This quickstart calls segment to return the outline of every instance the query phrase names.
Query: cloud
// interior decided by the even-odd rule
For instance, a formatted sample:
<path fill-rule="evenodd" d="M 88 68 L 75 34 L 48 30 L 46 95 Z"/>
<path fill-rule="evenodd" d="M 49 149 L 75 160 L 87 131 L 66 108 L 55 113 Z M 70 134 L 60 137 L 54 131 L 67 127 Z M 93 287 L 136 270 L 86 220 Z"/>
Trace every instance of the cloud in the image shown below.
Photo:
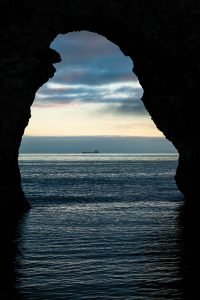
<path fill-rule="evenodd" d="M 137 100 L 141 98 L 142 94 L 140 87 L 135 84 L 132 85 L 128 83 L 115 83 L 104 85 L 97 86 L 83 85 L 68 85 L 53 83 L 49 83 L 43 91 L 38 92 L 37 97 L 37 103 L 41 105 L 43 103 L 53 103 L 68 104 L 72 102 L 89 103 L 97 103 L 118 104 L 116 103 L 122 104 L 128 101 L 133 101 Z"/>
<path fill-rule="evenodd" d="M 60 53 L 62 58 L 62 62 L 56 65 L 57 72 L 53 78 L 46 84 L 40 88 L 36 96 L 35 106 L 40 106 L 67 105 L 73 103 L 103 103 L 108 105 L 108 111 L 114 113 L 128 114 L 134 111 L 135 114 L 144 114 L 143 104 L 137 99 L 141 98 L 143 91 L 136 76 L 132 71 L 133 63 L 130 58 L 123 55 L 119 47 L 109 41 L 105 38 L 95 33 L 83 31 L 81 32 L 76 32 L 65 35 L 59 35 L 50 46 Z"/>
<path fill-rule="evenodd" d="M 113 103 L 110 102 L 110 103 L 97 111 L 98 114 L 102 114 L 119 115 L 132 115 L 149 116 L 149 115 L 142 102 L 141 99 L 137 98 L 128 98 L 122 101 L 113 101 Z"/>
<path fill-rule="evenodd" d="M 134 103 L 128 102 L 126 102 L 119 105 L 109 105 L 103 112 L 103 113 L 105 112 L 113 114 L 128 115 L 148 115 L 148 113 L 144 107 L 144 106 L 138 103 L 132 102 Z"/>
<path fill-rule="evenodd" d="M 136 77 L 133 73 L 129 72 L 127 72 L 127 70 L 120 69 L 119 67 L 111 70 L 108 63 L 106 67 L 104 67 L 103 64 L 101 66 L 97 66 L 93 67 L 88 65 L 84 67 L 83 65 L 78 67 L 69 68 L 67 65 L 64 69 L 64 67 L 57 71 L 56 76 L 53 80 L 53 82 L 57 83 L 61 83 L 60 82 L 73 84 L 74 83 L 78 84 L 97 85 L 102 85 L 111 83 L 116 82 L 136 82 L 138 81 Z"/>
<path fill-rule="evenodd" d="M 102 153 L 172 153 L 176 154 L 177 153 L 175 149 L 171 143 L 162 137 L 146 138 L 148 137 L 127 137 L 105 136 L 95 136 L 59 137 L 32 137 L 24 136 L 21 145 L 20 149 L 20 153 L 80 153 L 84 150 L 85 151 L 89 151 L 97 149 Z"/>

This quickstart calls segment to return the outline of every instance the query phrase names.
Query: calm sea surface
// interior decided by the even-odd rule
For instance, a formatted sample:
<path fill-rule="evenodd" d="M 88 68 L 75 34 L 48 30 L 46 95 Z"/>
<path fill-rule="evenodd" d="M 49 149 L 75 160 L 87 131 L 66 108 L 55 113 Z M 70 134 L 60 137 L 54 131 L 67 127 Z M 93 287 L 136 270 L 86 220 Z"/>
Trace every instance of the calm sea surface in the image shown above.
<path fill-rule="evenodd" d="M 56 299 L 133 299 L 140 300 L 165 299 L 174 300 L 183 299 L 182 282 L 182 266 L 180 229 L 178 223 L 180 207 L 183 203 L 182 197 L 178 191 L 173 178 L 177 164 L 177 155 L 122 155 L 84 154 L 80 155 L 42 154 L 27 155 L 23 154 L 19 157 L 24 191 L 32 206 L 32 210 L 22 219 L 19 241 L 19 251 L 17 255 L 17 290 L 22 299 Z"/>

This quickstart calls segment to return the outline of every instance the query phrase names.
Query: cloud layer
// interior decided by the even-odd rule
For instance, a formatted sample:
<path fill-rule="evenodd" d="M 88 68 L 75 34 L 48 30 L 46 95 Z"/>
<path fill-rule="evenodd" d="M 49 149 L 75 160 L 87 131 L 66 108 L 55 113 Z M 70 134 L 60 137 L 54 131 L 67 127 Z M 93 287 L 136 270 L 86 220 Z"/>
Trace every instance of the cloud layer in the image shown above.
<path fill-rule="evenodd" d="M 133 63 L 130 58 L 125 56 L 117 46 L 98 34 L 84 31 L 80 32 L 76 32 L 65 35 L 59 35 L 52 44 L 51 47 L 60 53 L 62 58 L 62 62 L 56 65 L 57 72 L 53 78 L 48 83 L 41 87 L 36 96 L 35 106 L 46 107 L 55 105 L 66 105 L 74 102 L 81 104 L 87 103 L 98 104 L 105 104 L 105 112 L 116 114 L 126 114 L 145 115 L 146 113 L 141 99 L 143 92 L 137 78 L 132 71 Z M 103 112 L 102 108 L 99 112 Z"/>
<path fill-rule="evenodd" d="M 89 151 L 97 149 L 102 153 L 172 153 L 176 154 L 177 152 L 171 143 L 165 139 L 157 137 L 157 138 L 122 137 L 104 136 L 86 136 L 82 137 L 78 136 L 76 137 L 24 137 L 20 149 L 20 153 L 80 153 L 84 150 L 85 151 Z"/>

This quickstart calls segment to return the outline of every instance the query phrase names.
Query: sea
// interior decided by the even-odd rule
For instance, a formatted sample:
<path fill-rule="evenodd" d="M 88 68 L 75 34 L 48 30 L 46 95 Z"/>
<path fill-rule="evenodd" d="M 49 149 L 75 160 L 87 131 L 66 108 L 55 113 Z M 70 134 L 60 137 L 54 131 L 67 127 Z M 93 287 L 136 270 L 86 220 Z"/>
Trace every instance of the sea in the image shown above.
<path fill-rule="evenodd" d="M 183 205 L 183 198 L 175 183 L 174 177 L 179 157 L 175 154 L 20 154 L 19 161 L 22 179 L 23 190 L 32 208 L 20 221 L 20 232 L 17 238 L 17 250 L 15 268 L 15 291 L 20 299 L 29 300 L 57 300 L 61 299 L 66 300 L 112 299 L 137 300 L 180 300 L 184 299 L 182 229 L 180 222 L 180 212 Z"/>

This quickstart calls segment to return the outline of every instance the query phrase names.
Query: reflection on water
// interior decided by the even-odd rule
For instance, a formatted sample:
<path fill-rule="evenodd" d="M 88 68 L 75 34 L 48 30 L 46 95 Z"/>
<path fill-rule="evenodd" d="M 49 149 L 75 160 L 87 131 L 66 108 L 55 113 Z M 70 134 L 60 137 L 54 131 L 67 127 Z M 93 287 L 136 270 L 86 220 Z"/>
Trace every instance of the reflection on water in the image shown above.
<path fill-rule="evenodd" d="M 19 249 L 19 245 L 21 237 L 21 228 L 23 225 L 23 220 L 26 216 L 26 213 L 22 216 L 17 216 L 13 214 L 6 212 L 1 212 L 0 219 L 0 229 L 1 239 L 0 258 L 0 299 L 21 299 L 18 293 L 17 286 L 17 280 L 18 280 L 16 271 L 17 267 L 17 257 Z"/>
<path fill-rule="evenodd" d="M 96 284 L 89 284 L 86 295 L 84 292 L 85 287 L 79 285 L 78 290 L 66 284 L 66 290 L 59 290 L 57 283 L 52 291 L 48 295 L 48 284 L 45 291 L 46 299 L 93 299 L 89 296 L 96 294 L 98 299 L 132 299 L 195 299 L 194 294 L 195 284 L 193 270 L 196 263 L 196 259 L 195 255 L 196 249 L 194 242 L 192 231 L 194 224 L 194 220 L 188 216 L 188 213 L 184 213 L 182 209 L 179 214 L 179 223 L 176 230 L 179 236 L 176 236 L 176 251 L 181 256 L 176 258 L 179 260 L 179 274 L 175 274 L 171 273 L 172 278 L 171 282 L 166 273 L 166 281 L 162 279 L 162 267 L 166 268 L 168 263 L 168 267 L 173 270 L 170 259 L 170 250 L 166 246 L 165 251 L 168 251 L 168 262 L 157 261 L 157 268 L 160 269 L 160 280 L 158 277 L 151 281 L 148 276 L 152 278 L 153 268 L 145 271 L 140 276 L 144 275 L 143 279 L 135 277 L 138 281 L 138 288 L 135 283 L 135 291 L 129 286 L 130 282 L 122 286 L 108 285 L 109 290 L 102 290 L 102 286 L 98 286 L 98 279 L 93 275 Z M 40 292 L 29 286 L 25 286 L 26 294 L 19 288 L 21 285 L 18 276 L 18 271 L 20 274 L 20 257 L 22 260 L 23 253 L 18 254 L 20 244 L 23 239 L 23 228 L 24 220 L 30 216 L 26 215 L 21 219 L 13 218 L 8 218 L 1 227 L 1 299 L 40 299 Z M 127 260 L 127 270 L 134 273 L 134 267 L 137 273 L 137 255 L 135 252 L 135 267 L 133 259 L 130 266 Z M 113 269 L 113 274 L 109 275 L 115 277 L 114 283 L 118 275 L 116 271 L 118 268 L 116 265 L 116 270 Z M 58 253 L 58 256 L 68 252 L 68 249 L 60 249 L 61 253 Z M 42 280 L 36 288 L 44 288 L 44 283 Z M 94 260 L 94 264 L 96 263 L 95 258 L 95 253 L 91 254 L 90 260 Z M 145 260 L 148 256 L 142 260 L 145 266 L 151 266 Z M 149 253 L 150 258 L 156 257 L 158 254 Z M 71 264 L 76 263 L 78 268 L 79 262 L 72 259 Z M 49 256 L 52 256 L 50 249 L 51 245 L 46 245 L 49 250 Z M 38 262 L 38 268 L 41 267 L 42 261 Z M 51 274 L 45 278 L 51 280 Z M 77 259 L 80 258 L 80 254 L 76 253 Z M 70 278 L 62 278 L 64 282 L 68 279 Z M 126 291 L 131 289 L 131 295 Z M 105 295 L 112 295 L 112 288 L 114 297 Z M 83 257 L 83 249 L 80 249 Z M 171 249 L 172 255 L 175 249 Z M 19 257 L 19 261 L 16 261 L 16 257 Z M 59 256 L 58 258 L 58 268 L 59 266 Z M 66 261 L 70 258 L 66 256 Z M 72 268 L 70 264 L 67 267 Z M 161 259 L 164 257 L 160 254 Z M 102 269 L 102 277 L 104 271 Z M 82 275 L 88 276 L 86 273 Z M 70 281 L 73 282 L 73 277 Z M 73 257 L 73 253 L 70 255 Z M 115 259 L 111 257 L 109 259 Z M 106 266 L 102 267 L 106 269 Z M 116 290 L 118 294 L 115 294 Z"/>
<path fill-rule="evenodd" d="M 188 200 L 187 205 L 183 204 L 173 180 L 173 174 L 176 162 L 174 158 L 149 157 L 137 158 L 132 156 L 126 157 L 108 156 L 93 159 L 74 157 L 54 159 L 46 156 L 44 160 L 41 155 L 40 159 L 27 159 L 21 162 L 24 188 L 30 198 L 32 209 L 20 219 L 10 215 L 1 219 L 1 299 L 37 300 L 46 299 L 55 300 L 64 299 L 81 300 L 86 299 L 157 300 L 197 300 L 195 295 L 198 285 L 198 276 L 193 271 L 198 269 L 197 260 L 199 251 L 197 247 L 198 231 L 198 210 L 193 201 Z"/>
<path fill-rule="evenodd" d="M 118 266 L 113 271 L 110 275 L 114 283 L 118 281 L 119 287 L 108 283 L 106 291 L 106 284 L 103 289 L 97 282 L 103 282 L 93 274 L 94 282 L 87 282 L 88 286 L 84 285 L 88 279 L 83 277 L 83 285 L 73 286 L 76 281 L 74 278 L 65 278 L 65 273 L 62 274 L 62 280 L 66 283 L 65 290 L 59 288 L 59 282 L 55 283 L 54 290 L 50 285 L 48 288 L 48 280 L 51 281 L 53 273 L 48 275 L 46 279 L 46 290 L 44 287 L 44 281 L 38 282 L 36 290 L 31 285 L 24 286 L 20 281 L 20 260 L 23 260 L 23 253 L 19 253 L 20 246 L 24 238 L 23 234 L 29 214 L 25 214 L 21 219 L 10 215 L 5 221 L 1 221 L 1 247 L 0 266 L 1 278 L 0 299 L 40 299 L 40 287 L 46 296 L 41 299 L 94 299 L 96 293 L 96 299 L 169 299 L 185 299 L 192 300 L 196 299 L 198 275 L 193 272 L 198 270 L 197 259 L 199 254 L 197 246 L 197 219 L 195 219 L 197 212 L 187 205 L 182 205 L 179 209 L 177 226 L 174 237 L 176 240 L 174 245 L 177 249 L 169 249 L 172 245 L 165 244 L 165 251 L 168 252 L 168 260 L 162 262 L 163 257 L 162 253 L 147 253 L 143 260 L 144 265 L 148 267 L 152 265 L 152 269 L 146 270 L 139 277 L 135 276 L 136 283 L 134 288 L 130 288 L 130 281 L 120 287 L 120 276 L 126 276 L 126 274 L 117 274 Z M 88 255 L 84 271 L 82 275 L 87 277 L 91 262 L 98 265 L 95 253 L 84 253 L 84 249 L 79 249 L 75 255 L 78 261 L 74 261 L 74 253 L 71 253 L 71 265 L 69 261 L 69 249 L 60 249 L 57 259 L 59 269 L 59 257 L 66 256 L 66 261 L 68 261 L 68 268 L 79 267 L 79 260 Z M 140 254 L 134 253 L 135 258 L 127 262 L 127 271 L 132 273 L 137 272 L 137 258 Z M 161 261 L 157 260 L 157 267 L 160 274 L 160 278 L 152 276 L 154 261 L 160 254 Z M 178 261 L 178 271 L 174 265 L 175 274 L 171 265 L 174 259 L 170 259 L 170 255 L 174 256 L 174 251 L 179 254 Z M 163 270 L 167 271 L 167 267 L 172 270 L 170 281 L 167 272 L 165 282 L 163 275 Z M 42 252 L 40 256 L 41 261 L 38 261 L 38 273 L 42 263 L 42 257 L 46 255 Z M 50 245 L 45 245 L 48 249 L 51 258 L 53 250 Z M 99 275 L 103 277 L 106 272 L 106 266 L 102 266 L 102 273 Z M 106 253 L 104 248 L 104 253 L 100 254 L 99 259 L 103 261 L 103 257 Z M 153 261 L 147 263 L 148 257 Z M 118 260 L 124 259 L 118 255 Z M 29 276 L 27 272 L 23 279 Z M 28 283 L 33 284 L 34 279 Z M 124 243 L 126 243 L 126 237 L 124 237 Z M 115 257 L 109 257 L 110 261 Z M 26 292 L 23 292 L 22 285 Z M 34 268 L 34 258 L 32 262 Z M 69 242 L 68 247 L 72 246 Z M 59 272 L 57 269 L 53 272 Z M 71 280 L 72 286 L 69 286 Z M 128 289 L 131 293 L 127 293 Z M 78 229 L 74 228 L 75 232 Z"/>

